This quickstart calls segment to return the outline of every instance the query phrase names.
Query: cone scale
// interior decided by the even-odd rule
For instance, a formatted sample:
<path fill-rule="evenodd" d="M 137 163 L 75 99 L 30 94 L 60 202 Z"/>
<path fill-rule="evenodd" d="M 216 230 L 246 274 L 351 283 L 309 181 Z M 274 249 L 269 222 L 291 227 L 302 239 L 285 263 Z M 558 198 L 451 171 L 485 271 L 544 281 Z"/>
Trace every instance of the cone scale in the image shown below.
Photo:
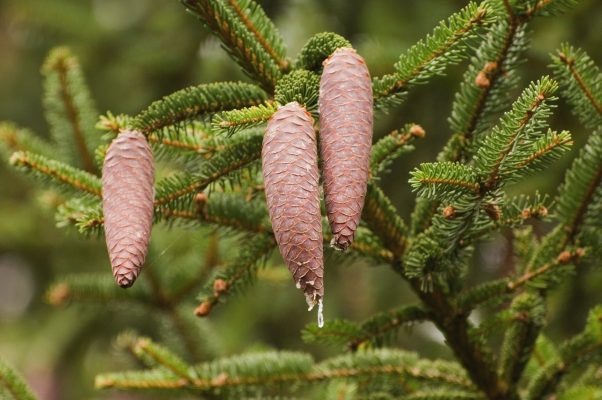
<path fill-rule="evenodd" d="M 146 257 L 152 227 L 154 192 L 154 165 L 152 151 L 144 135 L 136 131 L 122 131 L 111 144 L 108 150 L 104 161 L 102 177 L 103 195 L 103 206 L 105 237 L 113 274 L 117 284 L 124 288 L 131 287 L 139 274 Z"/>
<path fill-rule="evenodd" d="M 316 136 L 311 115 L 299 103 L 293 102 L 279 108 L 269 121 L 266 130 L 263 143 L 262 158 L 265 193 L 272 226 L 279 249 L 288 268 L 292 275 L 297 287 L 303 291 L 310 309 L 317 304 L 321 306 L 324 293 L 323 276 L 323 244 L 319 192 L 319 174 L 317 165 L 317 151 Z"/>
<path fill-rule="evenodd" d="M 320 123 L 320 145 L 323 167 L 324 193 L 328 219 L 333 235 L 331 245 L 340 250 L 345 250 L 351 245 L 360 220 L 368 183 L 373 120 L 373 99 L 370 75 L 364 60 L 351 48 L 339 48 L 325 61 L 320 83 L 319 101 Z"/>

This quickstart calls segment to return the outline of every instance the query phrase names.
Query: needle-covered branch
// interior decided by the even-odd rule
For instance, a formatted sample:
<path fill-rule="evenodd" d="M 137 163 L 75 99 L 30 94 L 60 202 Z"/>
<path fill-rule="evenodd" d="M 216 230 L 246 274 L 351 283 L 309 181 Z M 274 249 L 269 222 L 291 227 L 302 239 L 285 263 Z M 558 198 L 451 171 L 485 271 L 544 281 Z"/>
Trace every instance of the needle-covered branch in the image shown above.
<path fill-rule="evenodd" d="M 412 324 L 429 320 L 430 317 L 428 311 L 418 306 L 402 306 L 397 308 L 376 314 L 360 324 L 356 324 L 346 320 L 334 320 L 320 329 L 316 324 L 311 324 L 306 327 L 303 332 L 303 339 L 307 342 L 316 342 L 340 346 L 344 345 L 348 349 L 352 351 L 360 350 L 373 347 L 380 347 L 396 334 L 399 330 Z"/>
<path fill-rule="evenodd" d="M 213 34 L 220 39 L 228 53 L 234 58 L 249 76 L 258 81 L 267 90 L 272 91 L 281 74 L 281 69 L 288 69 L 288 63 L 284 58 L 284 46 L 279 34 L 272 22 L 268 19 L 264 12 L 256 2 L 247 0 L 181 0 L 184 5 L 192 14 L 196 15 Z"/>
<path fill-rule="evenodd" d="M 36 397 L 26 383 L 22 376 L 18 373 L 7 363 L 4 360 L 0 359 L 0 397 L 9 400 L 36 400 Z"/>
<path fill-rule="evenodd" d="M 548 360 L 530 382 L 527 391 L 525 399 L 530 400 L 536 400 L 544 398 L 549 394 L 554 392 L 562 379 L 573 369 L 578 367 L 582 367 L 590 363 L 594 364 L 599 363 L 602 358 L 602 307 L 598 306 L 591 310 L 588 317 L 585 328 L 582 333 L 565 342 L 560 348 L 558 357 Z"/>
<path fill-rule="evenodd" d="M 10 156 L 10 164 L 26 173 L 30 173 L 39 178 L 56 182 L 60 184 L 63 188 L 78 192 L 83 192 L 95 196 L 101 196 L 101 185 L 100 180 L 97 176 L 58 161 L 33 153 L 26 151 L 19 151 Z"/>
<path fill-rule="evenodd" d="M 560 48 L 555 55 L 552 56 L 553 63 L 551 65 L 557 79 L 561 86 L 562 92 L 567 99 L 572 108 L 572 110 L 579 118 L 582 124 L 591 129 L 596 129 L 602 125 L 602 73 L 599 68 L 587 54 L 581 49 L 576 49 L 565 43 Z"/>
<path fill-rule="evenodd" d="M 430 34 L 406 51 L 395 65 L 395 73 L 373 79 L 373 89 L 376 108 L 384 108 L 399 101 L 411 86 L 422 83 L 435 76 L 442 75 L 446 67 L 457 63 L 466 57 L 467 41 L 477 37 L 479 28 L 490 23 L 493 19 L 492 10 L 484 3 L 479 5 L 471 1 L 465 8 L 449 17 L 446 21 L 440 23 Z"/>
<path fill-rule="evenodd" d="M 182 123 L 193 120 L 212 113 L 234 109 L 259 105 L 267 100 L 267 95 L 262 89 L 255 85 L 241 82 L 222 82 L 201 85 L 185 88 L 154 102 L 138 115 L 132 122 L 133 127 L 148 135 L 154 132 L 159 138 L 166 129 L 177 129 Z"/>
<path fill-rule="evenodd" d="M 95 130 L 95 125 L 98 114 L 84 79 L 79 62 L 71 53 L 69 49 L 61 47 L 52 50 L 49 54 L 42 69 L 45 78 L 44 107 L 52 138 L 57 145 L 61 160 L 81 167 L 89 172 L 95 172 L 96 168 L 93 156 L 95 148 L 100 144 L 100 136 Z"/>
<path fill-rule="evenodd" d="M 418 359 L 417 355 L 396 350 L 368 351 L 329 359 L 315 365 L 311 356 L 301 353 L 283 352 L 251 353 L 194 366 L 195 379 L 190 382 L 165 369 L 156 369 L 101 375 L 96 378 L 96 386 L 100 388 L 143 389 L 190 389 L 208 394 L 219 394 L 221 398 L 232 399 L 254 394 L 269 395 L 277 388 L 279 393 L 290 393 L 299 388 L 339 379 L 367 382 L 366 378 L 370 379 L 370 384 L 362 388 L 360 394 L 366 394 L 388 386 L 393 382 L 402 382 L 396 391 L 401 396 L 415 391 L 416 385 L 426 381 L 435 388 L 454 388 L 470 392 L 474 389 L 457 364 L 441 361 L 429 361 Z"/>

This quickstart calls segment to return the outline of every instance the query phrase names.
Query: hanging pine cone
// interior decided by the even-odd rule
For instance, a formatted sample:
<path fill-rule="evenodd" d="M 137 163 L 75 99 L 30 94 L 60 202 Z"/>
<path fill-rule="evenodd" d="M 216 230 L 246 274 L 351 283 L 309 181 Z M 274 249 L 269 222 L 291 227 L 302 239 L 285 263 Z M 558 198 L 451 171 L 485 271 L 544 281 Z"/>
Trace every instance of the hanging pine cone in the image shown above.
<path fill-rule="evenodd" d="M 111 144 L 105 157 L 102 176 L 104 225 L 106 242 L 111 263 L 113 274 L 118 285 L 125 288 L 130 287 L 137 278 L 146 257 L 152 226 L 154 194 L 154 167 L 152 151 L 144 135 L 136 131 L 122 131 Z"/>
<path fill-rule="evenodd" d="M 319 178 L 317 162 L 316 138 L 311 115 L 295 101 L 279 108 L 269 121 L 263 141 L 262 160 L 265 192 L 273 229 L 281 253 L 289 270 L 292 274 L 298 288 L 303 290 L 310 309 L 316 304 L 320 304 L 324 293 L 323 282 L 323 242 L 319 194 Z"/>
<path fill-rule="evenodd" d="M 320 83 L 319 101 L 320 121 L 320 143 L 323 166 L 324 193 L 328 218 L 333 235 L 332 246 L 345 251 L 351 244 L 360 219 L 366 193 L 369 176 L 370 153 L 372 140 L 373 112 L 373 101 L 370 75 L 364 60 L 351 48 L 339 48 L 325 61 Z"/>

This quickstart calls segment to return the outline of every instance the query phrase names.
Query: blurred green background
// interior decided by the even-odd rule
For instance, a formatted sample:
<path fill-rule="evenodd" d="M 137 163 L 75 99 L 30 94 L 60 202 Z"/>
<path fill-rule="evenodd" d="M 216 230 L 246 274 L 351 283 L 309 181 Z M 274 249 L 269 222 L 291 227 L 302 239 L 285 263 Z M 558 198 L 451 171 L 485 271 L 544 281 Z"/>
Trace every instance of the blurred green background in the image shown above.
<path fill-rule="evenodd" d="M 46 137 L 48 131 L 42 108 L 42 80 L 39 69 L 49 49 L 58 45 L 68 45 L 79 58 L 99 111 L 135 114 L 159 97 L 193 84 L 246 78 L 218 44 L 176 0 L 4 0 L 0 2 L 0 120 L 11 120 Z M 123 307 L 77 305 L 55 308 L 44 302 L 44 292 L 57 277 L 69 272 L 110 271 L 102 239 L 83 239 L 76 232 L 55 227 L 52 206 L 55 194 L 8 169 L 4 161 L 0 166 L 0 355 L 17 365 L 42 399 L 125 398 L 147 398 L 93 390 L 93 376 L 100 372 L 123 369 L 130 366 L 113 347 L 114 337 L 127 328 L 161 339 L 170 334 L 141 310 Z M 347 36 L 366 59 L 374 76 L 389 72 L 400 54 L 432 29 L 434 25 L 467 3 L 459 0 L 261 0 L 262 5 L 280 28 L 292 58 L 312 33 L 331 30 Z M 304 311 L 304 300 L 295 289 L 276 255 L 256 286 L 215 310 L 208 321 L 198 321 L 199 329 L 211 345 L 201 352 L 202 359 L 263 347 L 311 350 L 318 359 L 331 353 L 330 349 L 302 344 L 299 331 L 316 316 Z M 408 172 L 421 161 L 431 161 L 451 133 L 446 120 L 466 62 L 429 84 L 413 90 L 405 103 L 392 113 L 377 116 L 375 135 L 380 136 L 408 121 L 422 124 L 428 137 L 416 144 L 417 149 L 397 162 L 381 183 L 404 217 L 408 218 L 415 200 L 407 185 Z M 366 262 L 327 255 L 326 319 L 343 317 L 358 320 L 413 298 L 404 283 L 387 267 L 368 267 Z M 602 64 L 602 1 L 582 0 L 577 8 L 564 16 L 538 19 L 534 24 L 533 44 L 522 67 L 522 88 L 531 80 L 548 73 L 549 56 L 564 40 L 585 49 L 598 64 Z M 549 334 L 560 338 L 581 328 L 587 308 L 601 301 L 602 274 L 598 271 L 584 271 L 558 288 L 551 301 Z M 204 259 L 211 231 L 195 231 L 155 227 L 151 260 L 166 269 L 175 263 L 195 265 Z M 501 235 L 479 247 L 469 279 L 475 281 L 503 275 L 513 264 L 509 240 Z M 400 335 L 396 344 L 428 356 L 451 357 L 435 327 L 426 323 Z M 510 190 L 553 193 L 571 157 L 559 161 L 553 170 Z M 588 134 L 578 125 L 562 99 L 552 122 L 553 129 L 571 129 L 579 146 Z M 232 241 L 219 240 L 220 256 L 227 258 Z M 193 313 L 193 301 L 184 312 Z M 549 227 L 538 224 L 538 233 Z"/>

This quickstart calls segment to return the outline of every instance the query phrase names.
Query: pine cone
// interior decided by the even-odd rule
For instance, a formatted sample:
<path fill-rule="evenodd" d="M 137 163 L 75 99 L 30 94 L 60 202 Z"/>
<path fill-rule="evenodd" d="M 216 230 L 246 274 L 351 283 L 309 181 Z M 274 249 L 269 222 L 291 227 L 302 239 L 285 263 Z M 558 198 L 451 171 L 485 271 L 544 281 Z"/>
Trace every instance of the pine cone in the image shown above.
<path fill-rule="evenodd" d="M 279 108 L 269 121 L 263 141 L 262 160 L 265 192 L 273 229 L 281 253 L 289 270 L 292 274 L 298 288 L 303 290 L 310 309 L 322 299 L 324 291 L 323 284 L 323 242 L 319 194 L 319 176 L 317 162 L 316 138 L 311 115 L 295 101 Z"/>
<path fill-rule="evenodd" d="M 154 167 L 152 151 L 144 135 L 136 131 L 122 131 L 109 147 L 104 161 L 102 177 L 103 191 L 103 206 L 105 237 L 111 263 L 113 274 L 118 285 L 124 288 L 132 286 L 140 271 L 146 256 L 152 227 L 154 194 Z"/>
<path fill-rule="evenodd" d="M 320 117 L 320 143 L 323 166 L 324 193 L 328 218 L 333 235 L 332 245 L 336 248 L 344 250 L 351 244 L 360 219 L 366 193 L 369 176 L 370 153 L 372 140 L 373 112 L 373 102 L 371 81 L 368 69 L 363 59 L 351 48 L 339 48 L 325 61 L 320 83 L 319 105 Z"/>

